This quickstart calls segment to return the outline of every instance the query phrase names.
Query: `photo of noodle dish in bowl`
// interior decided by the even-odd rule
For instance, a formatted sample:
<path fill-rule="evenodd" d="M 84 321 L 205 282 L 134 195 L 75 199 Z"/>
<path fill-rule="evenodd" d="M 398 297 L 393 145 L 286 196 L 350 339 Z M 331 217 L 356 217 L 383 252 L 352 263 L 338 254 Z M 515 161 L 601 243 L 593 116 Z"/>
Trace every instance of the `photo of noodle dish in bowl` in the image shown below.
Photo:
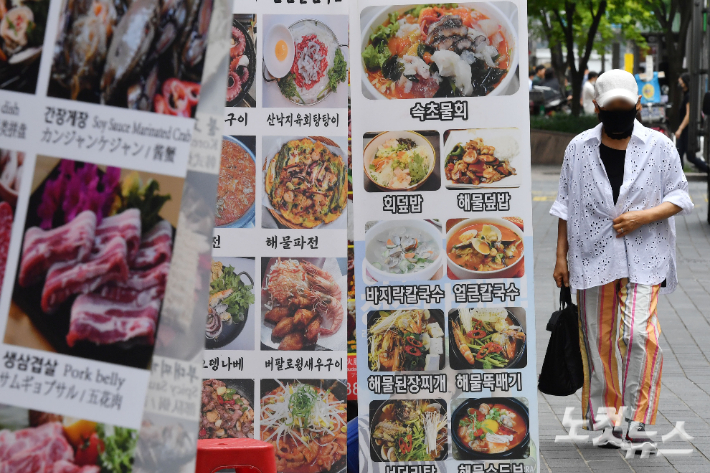
<path fill-rule="evenodd" d="M 445 133 L 444 159 L 444 172 L 446 180 L 446 187 L 450 189 L 464 189 L 489 187 L 500 188 L 519 187 L 522 182 L 519 169 L 522 164 L 518 142 L 519 132 L 518 128 L 502 128 L 500 129 L 481 129 L 455 130 Z"/>
<path fill-rule="evenodd" d="M 510 2 L 473 3 L 396 6 L 366 9 L 361 13 L 362 39 L 363 94 L 372 100 L 393 99 L 416 99 L 438 97 L 472 97 L 515 93 L 518 87 L 517 78 L 518 57 L 517 42 L 517 8 Z"/>
<path fill-rule="evenodd" d="M 370 369 L 374 371 L 436 371 L 444 368 L 444 315 L 442 311 L 437 309 L 407 309 L 391 311 L 373 311 L 368 314 L 368 357 Z"/>
<path fill-rule="evenodd" d="M 366 280 L 381 282 L 392 281 L 406 281 L 439 279 L 443 261 L 443 252 L 441 246 L 441 236 L 437 221 L 399 220 L 395 221 L 368 222 L 365 239 L 366 253 L 363 264 L 368 277 Z"/>
<path fill-rule="evenodd" d="M 295 351 L 306 350 L 345 350 L 347 324 L 343 323 L 345 318 L 347 273 L 345 258 L 262 258 L 262 273 L 263 277 L 261 298 L 263 319 L 261 334 L 262 349 L 269 350 Z"/>
<path fill-rule="evenodd" d="M 347 446 L 347 411 L 346 402 L 347 388 L 342 380 L 278 380 L 261 379 L 260 423 L 261 439 L 274 445 L 276 454 L 276 472 L 281 473 L 319 473 L 323 472 L 340 473 L 345 471 Z"/>
<path fill-rule="evenodd" d="M 462 219 L 448 230 L 446 238 L 446 246 L 449 275 L 461 279 L 481 279 L 521 277 L 524 272 L 524 251 L 523 232 L 519 226 L 506 219 L 498 218 Z"/>
<path fill-rule="evenodd" d="M 447 455 L 448 424 L 446 402 L 442 399 L 403 400 L 373 401 L 370 405 L 370 447 L 372 460 L 376 462 L 439 461 L 444 460 Z"/>
<path fill-rule="evenodd" d="M 365 147 L 363 160 L 366 177 L 378 188 L 385 191 L 403 191 L 416 190 L 423 186 L 434 170 L 436 161 L 436 152 L 431 142 L 421 134 L 413 131 L 402 131 L 400 132 L 384 132 L 374 137 Z"/>
<path fill-rule="evenodd" d="M 526 335 L 522 322 L 525 316 L 525 311 L 521 308 L 462 308 L 450 310 L 449 315 L 449 332 L 451 339 L 449 346 L 451 367 L 458 370 L 475 369 L 493 369 L 520 368 L 526 365 Z"/>
<path fill-rule="evenodd" d="M 453 413 L 452 418 L 453 457 L 458 460 L 474 459 L 478 460 L 495 459 L 521 459 L 529 456 L 528 447 L 530 442 L 529 429 L 529 412 L 526 399 L 495 397 L 489 398 L 454 400 L 452 404 Z"/>
<path fill-rule="evenodd" d="M 341 146 L 333 140 L 323 137 L 284 138 L 265 137 L 264 145 L 265 155 L 264 169 L 265 175 L 263 204 L 267 211 L 263 215 L 262 224 L 263 228 L 276 228 L 309 229 L 317 227 L 324 228 L 347 228 L 347 218 L 339 218 L 346 214 L 348 179 L 346 156 Z"/>

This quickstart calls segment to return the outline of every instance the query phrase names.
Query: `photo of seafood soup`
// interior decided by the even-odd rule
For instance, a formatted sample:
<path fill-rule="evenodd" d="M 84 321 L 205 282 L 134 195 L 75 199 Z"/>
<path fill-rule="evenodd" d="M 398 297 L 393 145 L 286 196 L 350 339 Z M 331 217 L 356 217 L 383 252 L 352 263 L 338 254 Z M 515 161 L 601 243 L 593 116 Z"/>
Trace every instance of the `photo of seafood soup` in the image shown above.
<path fill-rule="evenodd" d="M 523 256 L 523 242 L 521 237 L 514 231 L 504 226 L 493 223 L 476 222 L 465 226 L 454 233 L 447 242 L 447 253 L 452 262 L 468 270 L 484 272 L 501 270 L 516 263 Z"/>
<path fill-rule="evenodd" d="M 403 274 L 414 273 L 424 270 L 436 261 L 440 251 L 439 244 L 427 233 L 421 230 L 406 226 L 402 226 L 385 231 L 374 238 L 367 247 L 366 258 L 374 267 L 384 272 L 395 274 Z"/>
<path fill-rule="evenodd" d="M 506 452 L 520 445 L 525 439 L 528 432 L 527 421 L 519 411 L 506 404 L 488 403 L 483 402 L 476 406 L 468 407 L 462 417 L 458 420 L 454 434 L 463 445 L 474 452 L 485 454 L 498 454 Z"/>

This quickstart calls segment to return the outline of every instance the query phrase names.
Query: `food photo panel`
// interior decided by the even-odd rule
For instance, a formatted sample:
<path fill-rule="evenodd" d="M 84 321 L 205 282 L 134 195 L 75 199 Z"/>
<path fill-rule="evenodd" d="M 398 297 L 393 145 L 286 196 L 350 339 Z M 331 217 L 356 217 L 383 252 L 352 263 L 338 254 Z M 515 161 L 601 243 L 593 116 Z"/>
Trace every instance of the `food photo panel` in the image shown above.
<path fill-rule="evenodd" d="M 263 50 L 264 80 L 262 91 L 264 107 L 297 107 L 342 108 L 348 105 L 348 15 L 301 15 L 264 15 L 264 46 Z"/>
<path fill-rule="evenodd" d="M 253 379 L 205 379 L 202 383 L 200 428 L 198 435 L 198 439 L 249 438 L 254 438 L 255 414 L 254 410 L 255 388 L 255 383 Z"/>
<path fill-rule="evenodd" d="M 39 155 L 36 162 L 23 234 L 22 248 L 5 335 L 5 343 L 141 368 L 147 368 L 152 352 L 171 261 L 174 232 L 177 224 L 184 179 L 180 178 Z M 22 330 L 22 326 L 31 326 L 32 330 Z"/>
<path fill-rule="evenodd" d="M 201 80 L 213 4 L 212 0 L 200 0 L 187 4 L 176 12 L 164 9 L 159 0 L 143 0 L 127 3 L 98 0 L 90 9 L 77 2 L 63 2 L 60 17 L 47 96 L 184 117 L 193 117 L 200 93 Z"/>
<path fill-rule="evenodd" d="M 4 90 L 34 94 L 36 87 L 42 53 L 50 0 L 0 0 L 0 89 Z"/>
<path fill-rule="evenodd" d="M 451 368 L 457 370 L 486 369 L 512 369 L 525 367 L 527 363 L 527 345 L 525 309 L 518 307 L 502 307 L 498 308 L 462 308 L 450 310 L 448 314 L 450 343 L 449 344 L 449 358 Z"/>
<path fill-rule="evenodd" d="M 449 279 L 475 279 L 518 278 L 523 277 L 525 272 L 524 261 L 524 227 L 522 219 L 515 217 L 483 217 L 466 219 L 451 219 L 447 221 L 446 248 L 448 275 Z"/>
<path fill-rule="evenodd" d="M 443 162 L 446 189 L 505 188 L 516 188 L 521 185 L 522 179 L 518 170 L 522 161 L 519 144 L 521 134 L 517 128 L 487 128 L 485 129 L 448 130 L 444 133 Z"/>
<path fill-rule="evenodd" d="M 261 350 L 300 351 L 346 351 L 346 326 L 345 319 L 347 272 L 347 258 L 266 258 L 262 259 L 262 284 L 261 299 L 262 305 Z"/>
<path fill-rule="evenodd" d="M 255 84 L 257 76 L 256 43 L 257 21 L 257 14 L 235 14 L 232 21 L 229 60 L 226 101 L 226 107 L 256 107 L 256 88 Z"/>
<path fill-rule="evenodd" d="M 303 458 L 309 459 L 307 471 L 311 473 L 344 473 L 346 469 L 347 441 L 347 386 L 345 380 L 335 379 L 260 379 L 260 414 L 259 419 L 261 439 L 274 445 L 276 454 L 276 472 L 281 473 L 302 473 L 304 469 Z"/>
<path fill-rule="evenodd" d="M 467 2 L 458 4 L 420 5 L 396 5 L 364 8 L 361 12 L 360 21 L 361 56 L 358 66 L 362 68 L 362 94 L 369 100 L 407 99 L 424 99 L 436 97 L 470 97 L 508 95 L 516 93 L 519 87 L 518 70 L 518 47 L 526 48 L 526 40 L 520 43 L 517 30 L 518 14 L 516 5 L 511 2 Z"/>
<path fill-rule="evenodd" d="M 442 245 L 441 223 L 437 220 L 384 220 L 368 222 L 365 227 L 366 232 L 365 237 L 366 254 L 363 260 L 363 273 L 366 284 L 373 284 L 379 282 L 422 281 L 442 279 L 443 275 L 444 253 Z"/>
<path fill-rule="evenodd" d="M 366 133 L 363 138 L 364 152 L 363 161 L 365 177 L 365 191 L 372 192 L 434 191 L 439 189 L 441 182 L 440 168 L 438 163 L 440 151 L 439 133 L 433 129 L 426 131 L 390 131 L 378 133 Z"/>
<path fill-rule="evenodd" d="M 347 229 L 348 171 L 347 164 L 347 140 L 343 138 L 329 138 L 320 136 L 270 137 L 264 136 L 262 147 L 263 153 L 264 189 L 262 201 L 262 227 L 276 229 Z"/>
<path fill-rule="evenodd" d="M 210 292 L 205 333 L 206 340 L 205 349 L 246 350 L 253 350 L 255 346 L 255 269 L 255 258 L 241 258 L 213 257 L 211 265 Z"/>
<path fill-rule="evenodd" d="M 444 399 L 398 399 L 382 401 L 372 401 L 369 406 L 370 422 L 370 454 L 373 462 L 381 462 L 444 461 L 448 455 L 448 413 L 447 404 Z"/>
<path fill-rule="evenodd" d="M 215 214 L 215 228 L 253 228 L 255 224 L 256 168 L 256 136 L 223 136 L 221 157 Z"/>

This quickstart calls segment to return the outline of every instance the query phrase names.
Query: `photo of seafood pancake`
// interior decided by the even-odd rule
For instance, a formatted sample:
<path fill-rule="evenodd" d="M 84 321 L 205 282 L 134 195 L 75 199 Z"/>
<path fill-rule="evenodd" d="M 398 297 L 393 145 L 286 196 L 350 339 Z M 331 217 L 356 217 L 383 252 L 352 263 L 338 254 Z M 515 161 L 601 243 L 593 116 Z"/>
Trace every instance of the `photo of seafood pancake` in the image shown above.
<path fill-rule="evenodd" d="M 193 118 L 200 93 L 200 86 L 213 0 L 135 0 L 131 2 L 123 0 L 95 0 L 91 2 L 65 1 L 61 11 L 47 96 Z"/>
<path fill-rule="evenodd" d="M 347 258 L 262 258 L 262 290 L 261 294 L 263 321 L 261 331 L 261 350 L 301 351 L 326 350 L 338 351 L 346 349 L 346 338 L 347 324 L 343 323 L 345 318 L 347 273 Z"/>
<path fill-rule="evenodd" d="M 36 86 L 43 46 L 45 29 L 50 0 L 0 0 L 0 89 L 5 90 L 28 93 L 35 93 Z"/>
<path fill-rule="evenodd" d="M 308 229 L 321 226 L 328 228 L 347 228 L 346 215 L 348 172 L 343 149 L 339 144 L 326 137 L 282 138 L 264 137 L 265 165 L 265 206 L 268 212 L 263 214 L 262 224 L 263 228 L 279 228 Z"/>
<path fill-rule="evenodd" d="M 429 5 L 400 5 L 364 8 L 361 14 L 361 46 L 362 88 L 364 96 L 372 100 L 403 99 L 416 99 L 438 97 L 476 97 L 490 95 L 511 95 L 519 89 L 518 60 L 519 50 L 517 34 L 518 13 L 516 5 L 511 2 L 467 2 Z"/>

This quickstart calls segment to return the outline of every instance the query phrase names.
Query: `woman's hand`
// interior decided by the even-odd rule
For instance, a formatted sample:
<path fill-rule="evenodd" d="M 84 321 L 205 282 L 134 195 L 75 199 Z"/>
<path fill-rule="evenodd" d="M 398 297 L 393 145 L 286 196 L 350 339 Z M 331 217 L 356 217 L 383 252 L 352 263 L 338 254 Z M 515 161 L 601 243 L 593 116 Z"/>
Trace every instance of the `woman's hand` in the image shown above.
<path fill-rule="evenodd" d="M 675 133 L 675 136 L 677 140 L 680 140 L 681 138 L 682 133 L 682 129 L 678 129 Z"/>
<path fill-rule="evenodd" d="M 647 215 L 647 211 L 642 210 L 640 211 L 630 211 L 625 213 L 613 220 L 613 228 L 617 233 L 617 238 L 623 237 L 639 228 L 643 225 L 649 222 Z"/>
<path fill-rule="evenodd" d="M 566 257 L 558 256 L 556 262 L 555 268 L 553 273 L 553 277 L 556 283 L 558 288 L 562 288 L 562 283 L 565 287 L 569 287 L 569 274 L 567 261 Z"/>

